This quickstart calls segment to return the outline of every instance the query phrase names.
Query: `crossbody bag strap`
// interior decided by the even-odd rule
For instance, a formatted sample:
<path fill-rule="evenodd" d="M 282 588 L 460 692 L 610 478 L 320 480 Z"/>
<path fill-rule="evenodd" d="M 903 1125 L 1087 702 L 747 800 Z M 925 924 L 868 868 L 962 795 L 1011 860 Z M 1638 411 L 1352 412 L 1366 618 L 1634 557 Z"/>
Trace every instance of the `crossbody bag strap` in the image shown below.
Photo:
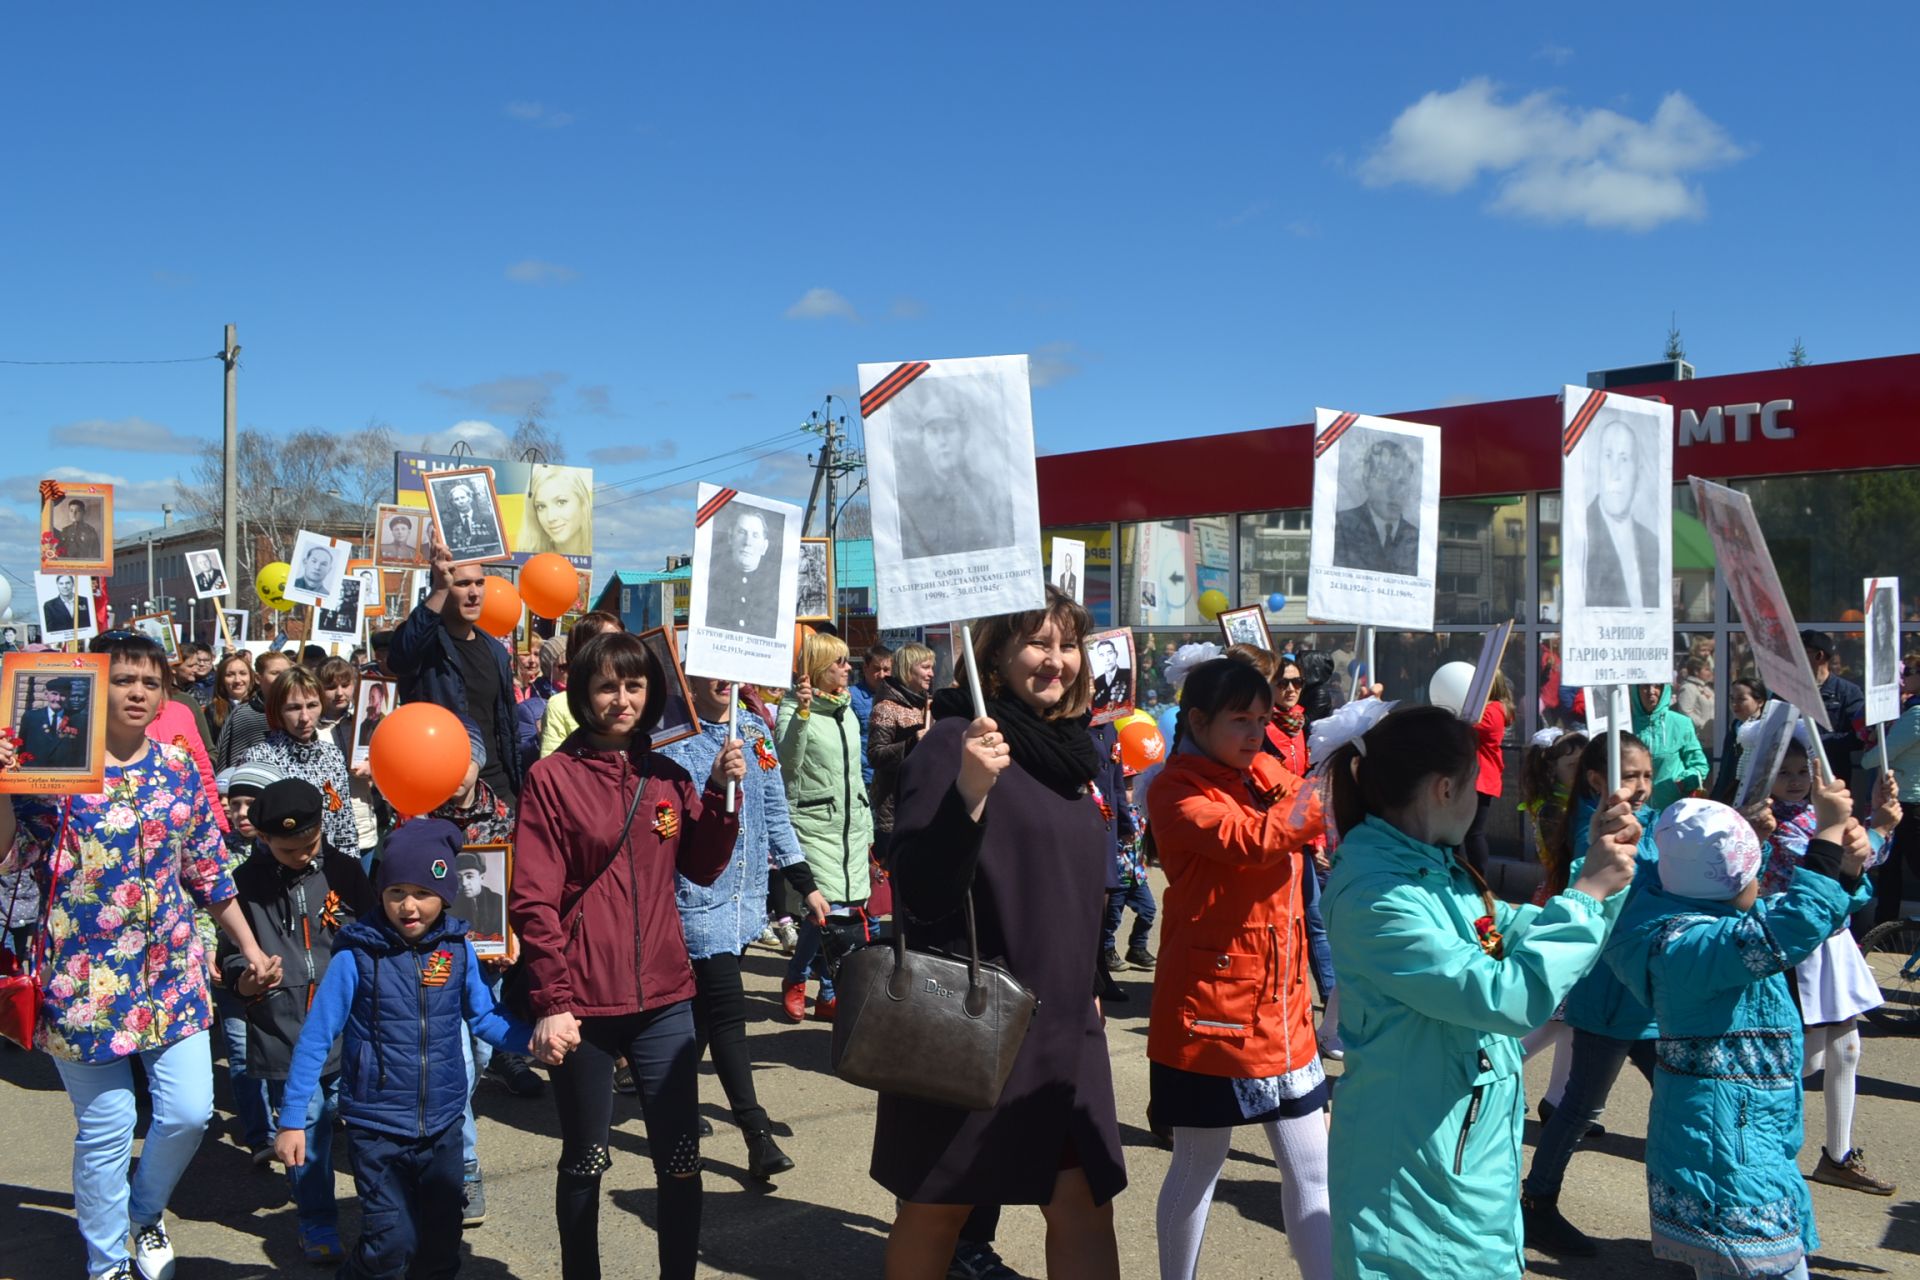
<path fill-rule="evenodd" d="M 620 861 L 630 835 L 631 825 L 644 789 L 646 779 L 644 773 L 637 779 L 635 789 L 626 814 L 621 835 L 607 861 L 569 907 L 562 923 L 563 930 L 571 927 L 573 920 L 584 908 L 585 901 L 601 879 Z"/>
<path fill-rule="evenodd" d="M 37 976 L 44 966 L 48 940 L 48 923 L 57 893 L 58 858 L 69 830 L 73 799 L 70 794 L 64 800 L 59 828 L 53 848 L 47 855 L 49 876 L 47 889 L 43 899 L 32 961 L 32 973 Z"/>

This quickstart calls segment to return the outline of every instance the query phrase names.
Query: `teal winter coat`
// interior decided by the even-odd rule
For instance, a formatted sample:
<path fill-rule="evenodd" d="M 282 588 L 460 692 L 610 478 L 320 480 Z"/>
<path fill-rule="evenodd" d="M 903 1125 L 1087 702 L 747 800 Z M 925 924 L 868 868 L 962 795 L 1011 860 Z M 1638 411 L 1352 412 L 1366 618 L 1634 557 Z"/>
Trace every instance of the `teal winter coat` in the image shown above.
<path fill-rule="evenodd" d="M 1802 1139 L 1802 1025 L 1783 975 L 1819 948 L 1872 893 L 1864 880 L 1852 895 L 1831 877 L 1804 866 L 1794 869 L 1788 889 L 1741 912 L 1730 904 L 1672 896 L 1657 887 L 1642 891 L 1624 914 L 1605 952 L 1606 963 L 1638 998 L 1652 1007 L 1658 1019 L 1657 1062 L 1645 1158 L 1654 1255 L 1710 1270 L 1745 1275 L 1784 1274 L 1819 1243 L 1809 1193 L 1796 1162 Z"/>
<path fill-rule="evenodd" d="M 782 701 L 777 718 L 776 739 L 792 824 L 820 892 L 833 904 L 863 904 L 871 893 L 869 863 L 873 839 L 871 804 L 861 773 L 861 731 L 847 694 L 829 696 L 815 693 L 807 716 L 798 715 L 797 701 L 791 694 Z"/>
<path fill-rule="evenodd" d="M 1655 813 L 1704 786 L 1709 770 L 1708 762 L 1693 721 L 1672 707 L 1672 688 L 1664 684 L 1654 709 L 1650 713 L 1640 706 L 1637 688 L 1631 694 L 1632 730 L 1648 747 L 1654 767 L 1653 789 L 1649 804 Z"/>
<path fill-rule="evenodd" d="M 1623 1041 L 1655 1039 L 1657 1030 L 1652 1009 L 1631 994 L 1607 965 L 1598 963 L 1571 991 L 1565 1004 L 1564 1022 L 1577 1029 Z M 1658 852 L 1652 836 L 1657 815 L 1645 805 L 1635 813 L 1644 830 L 1636 852 L 1635 879 L 1623 898 L 1622 915 L 1642 890 L 1658 886 Z M 1575 856 L 1570 868 L 1569 883 L 1577 882 L 1584 866 L 1584 858 L 1591 836 L 1591 822 L 1597 807 L 1591 800 L 1576 801 L 1572 830 Z"/>
<path fill-rule="evenodd" d="M 1504 937 L 1504 959 L 1487 955 L 1476 923 L 1487 914 L 1479 889 L 1450 849 L 1424 844 L 1371 817 L 1343 838 L 1321 904 L 1341 988 L 1340 1033 L 1347 1049 L 1329 1143 L 1335 1275 L 1346 1278 L 1512 1277 L 1523 1271 L 1519 1190 L 1524 1099 L 1518 1038 L 1547 1020 L 1576 981 L 1593 966 L 1625 894 L 1600 902 L 1572 889 L 1541 907 L 1495 904 L 1493 924 Z"/>

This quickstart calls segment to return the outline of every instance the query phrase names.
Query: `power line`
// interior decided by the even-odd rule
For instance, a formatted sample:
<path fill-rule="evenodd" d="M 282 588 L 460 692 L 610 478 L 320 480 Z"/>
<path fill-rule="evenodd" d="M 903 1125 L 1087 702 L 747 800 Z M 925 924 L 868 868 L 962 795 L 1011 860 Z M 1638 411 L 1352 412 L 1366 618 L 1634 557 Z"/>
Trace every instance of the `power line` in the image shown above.
<path fill-rule="evenodd" d="M 644 473 L 620 480 L 595 485 L 596 492 L 614 490 L 628 485 L 637 484 L 704 466 L 732 456 L 779 443 L 797 435 L 806 434 L 800 429 L 796 428 L 780 432 L 763 440 L 736 447 L 711 456 L 668 468 Z"/>
<path fill-rule="evenodd" d="M 597 504 L 601 509 L 672 489 L 691 482 L 691 480 L 678 480 L 667 484 L 627 494 L 613 501 Z M 790 447 L 771 449 L 748 458 L 741 459 L 722 470 L 725 472 L 735 471 L 740 468 L 770 457 L 798 451 Z"/>
<path fill-rule="evenodd" d="M 192 363 L 208 360 L 220 360 L 224 357 L 219 353 L 210 355 L 172 359 L 148 360 L 24 360 L 0 359 L 0 365 L 45 367 L 52 366 L 142 365 L 159 365 Z"/>

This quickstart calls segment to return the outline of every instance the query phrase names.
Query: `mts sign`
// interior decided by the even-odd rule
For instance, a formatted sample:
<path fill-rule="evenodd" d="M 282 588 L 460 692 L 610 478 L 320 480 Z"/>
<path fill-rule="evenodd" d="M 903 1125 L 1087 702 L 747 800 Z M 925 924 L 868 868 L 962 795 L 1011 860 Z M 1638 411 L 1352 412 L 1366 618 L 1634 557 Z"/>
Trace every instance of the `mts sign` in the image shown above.
<path fill-rule="evenodd" d="M 1782 440 L 1795 438 L 1795 428 L 1782 422 L 1782 416 L 1794 410 L 1794 402 L 1787 398 L 1760 403 L 1754 402 L 1711 407 L 1699 412 L 1691 409 L 1678 410 L 1677 443 L 1682 447 L 1704 443 L 1721 444 L 1727 441 L 1729 425 L 1734 443 L 1747 443 L 1752 437 L 1753 425 L 1757 420 L 1760 436 L 1765 439 Z"/>

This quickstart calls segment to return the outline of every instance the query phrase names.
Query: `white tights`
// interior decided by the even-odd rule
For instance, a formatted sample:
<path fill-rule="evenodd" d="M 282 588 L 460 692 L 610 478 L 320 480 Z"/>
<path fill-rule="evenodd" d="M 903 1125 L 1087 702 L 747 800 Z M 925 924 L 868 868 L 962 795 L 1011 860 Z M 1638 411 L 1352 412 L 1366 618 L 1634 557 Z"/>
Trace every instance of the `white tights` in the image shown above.
<path fill-rule="evenodd" d="M 1269 1122 L 1263 1127 L 1283 1178 L 1282 1207 L 1287 1238 L 1303 1280 L 1329 1280 L 1332 1274 L 1326 1116 L 1322 1111 Z M 1156 1218 L 1161 1280 L 1192 1280 L 1195 1274 L 1214 1188 L 1230 1150 L 1234 1129 L 1173 1127 L 1173 1157 L 1157 1203 Z"/>
<path fill-rule="evenodd" d="M 1856 1018 L 1840 1023 L 1805 1028 L 1805 1058 L 1803 1074 L 1810 1075 L 1825 1067 L 1824 1093 L 1826 1117 L 1825 1151 L 1837 1161 L 1844 1161 L 1852 1148 L 1852 1133 L 1861 1045 Z"/>
<path fill-rule="evenodd" d="M 1521 1045 L 1524 1059 L 1529 1060 L 1551 1046 L 1554 1052 L 1549 1081 L 1543 1096 L 1549 1106 L 1558 1107 L 1565 1089 L 1572 1063 L 1572 1028 L 1563 1021 L 1551 1020 L 1522 1038 Z"/>

